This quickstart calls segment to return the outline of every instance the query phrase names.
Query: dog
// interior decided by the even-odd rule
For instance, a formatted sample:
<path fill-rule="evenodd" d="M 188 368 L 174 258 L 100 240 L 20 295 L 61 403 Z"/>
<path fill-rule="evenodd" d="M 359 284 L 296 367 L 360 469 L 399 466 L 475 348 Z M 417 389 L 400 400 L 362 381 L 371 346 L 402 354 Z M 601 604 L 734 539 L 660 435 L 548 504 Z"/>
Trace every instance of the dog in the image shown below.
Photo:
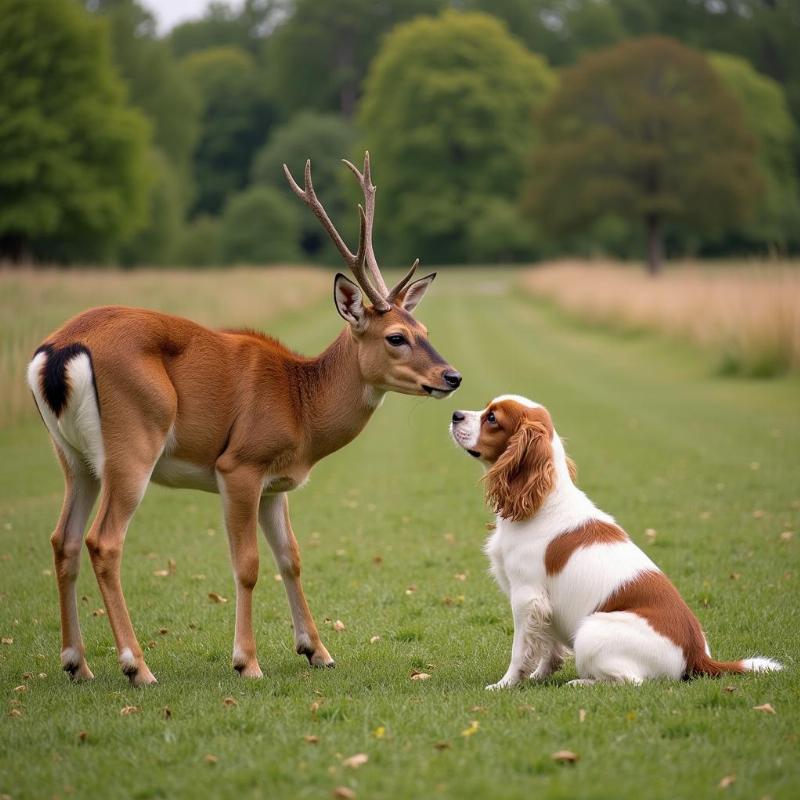
<path fill-rule="evenodd" d="M 519 395 L 502 395 L 481 411 L 455 411 L 449 428 L 454 442 L 483 464 L 486 500 L 496 514 L 496 526 L 485 547 L 494 577 L 510 601 L 515 624 L 511 660 L 505 675 L 486 689 L 513 687 L 523 680 L 544 681 L 560 668 L 572 648 L 578 677 L 571 685 L 589 685 L 600 681 L 639 684 L 651 678 L 685 679 L 693 676 L 780 670 L 781 664 L 763 656 L 727 662 L 713 660 L 699 622 L 668 578 L 609 515 L 598 509 L 574 483 L 575 471 L 546 408 Z"/>

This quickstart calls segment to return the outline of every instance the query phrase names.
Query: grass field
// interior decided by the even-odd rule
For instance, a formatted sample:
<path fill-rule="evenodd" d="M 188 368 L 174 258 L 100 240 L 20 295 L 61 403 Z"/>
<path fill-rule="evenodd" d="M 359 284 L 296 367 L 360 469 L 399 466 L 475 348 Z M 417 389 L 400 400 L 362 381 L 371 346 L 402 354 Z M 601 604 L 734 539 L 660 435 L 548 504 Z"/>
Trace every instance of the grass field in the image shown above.
<path fill-rule="evenodd" d="M 565 261 L 540 265 L 528 271 L 522 280 L 523 287 L 533 295 L 550 301 L 585 322 L 622 332 L 655 331 L 694 343 L 708 353 L 718 373 L 770 377 L 791 371 L 800 372 L 800 263 L 768 260 L 719 263 L 690 262 L 671 264 L 656 280 L 648 275 L 642 265 L 595 261 Z"/>
<path fill-rule="evenodd" d="M 361 798 L 796 798 L 800 793 L 799 546 L 800 534 L 800 383 L 794 376 L 766 382 L 713 376 L 704 357 L 686 345 L 643 334 L 621 336 L 581 326 L 524 298 L 510 273 L 450 271 L 442 274 L 419 310 L 435 345 L 465 376 L 464 388 L 453 399 L 440 402 L 391 395 L 359 439 L 318 466 L 308 487 L 292 496 L 293 522 L 304 553 L 304 588 L 338 668 L 314 672 L 294 653 L 287 606 L 266 547 L 262 545 L 262 577 L 256 591 L 256 631 L 264 680 L 244 683 L 230 669 L 233 605 L 210 603 L 209 591 L 233 598 L 233 585 L 217 497 L 152 487 L 129 531 L 123 574 L 129 607 L 159 686 L 144 690 L 130 689 L 117 666 L 110 631 L 86 556 L 80 581 L 81 619 L 94 683 L 71 686 L 59 668 L 58 611 L 48 538 L 61 502 L 61 477 L 40 422 L 30 413 L 0 432 L 0 675 L 5 708 L 0 723 L 0 795 L 14 798 L 325 798 L 342 786 Z M 489 694 L 482 687 L 503 675 L 510 647 L 511 621 L 506 602 L 488 576 L 481 549 L 487 520 L 475 465 L 448 442 L 447 421 L 454 408 L 475 408 L 505 390 L 524 393 L 547 404 L 578 465 L 580 483 L 672 577 L 702 621 L 715 655 L 725 659 L 760 653 L 785 662 L 784 673 L 632 686 L 564 687 L 575 671 L 570 666 L 545 685 Z M 302 352 L 318 352 L 341 325 L 327 298 L 279 317 L 264 298 L 270 329 Z M 550 755 L 565 748 L 579 754 L 577 764 L 558 764 Z M 25 325 L 32 308 L 15 307 L 14 324 Z M 120 281 L 120 300 L 134 304 L 138 297 Z M 357 769 L 342 762 L 362 752 L 369 760 Z M 222 313 L 230 324 L 241 322 L 233 305 Z M 428 680 L 410 680 L 414 670 L 431 674 Z M 158 577 L 171 558 L 175 574 Z M 776 713 L 753 710 L 769 702 Z"/>

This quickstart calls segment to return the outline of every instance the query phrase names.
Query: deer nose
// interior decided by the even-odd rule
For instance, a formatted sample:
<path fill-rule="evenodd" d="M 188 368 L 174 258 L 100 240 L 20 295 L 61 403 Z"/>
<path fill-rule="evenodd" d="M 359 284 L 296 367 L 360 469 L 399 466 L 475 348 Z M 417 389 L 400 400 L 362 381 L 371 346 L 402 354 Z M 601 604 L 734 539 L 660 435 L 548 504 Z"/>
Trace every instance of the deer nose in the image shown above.
<path fill-rule="evenodd" d="M 460 411 L 455 411 L 452 415 L 452 422 L 455 423 L 462 422 L 465 418 L 465 414 Z"/>
<path fill-rule="evenodd" d="M 443 373 L 443 377 L 445 381 L 448 385 L 454 389 L 459 387 L 462 381 L 462 376 L 457 371 L 449 370 Z"/>

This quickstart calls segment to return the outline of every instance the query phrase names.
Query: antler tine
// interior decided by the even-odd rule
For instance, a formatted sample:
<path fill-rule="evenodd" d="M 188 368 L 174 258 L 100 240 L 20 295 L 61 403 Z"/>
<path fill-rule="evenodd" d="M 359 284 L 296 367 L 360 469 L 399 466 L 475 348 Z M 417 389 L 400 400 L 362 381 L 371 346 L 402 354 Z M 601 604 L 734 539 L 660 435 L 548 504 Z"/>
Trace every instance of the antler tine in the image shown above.
<path fill-rule="evenodd" d="M 367 243 L 366 262 L 370 277 L 374 285 L 385 299 L 388 294 L 388 288 L 381 274 L 374 252 L 372 240 L 372 235 L 375 206 L 375 197 L 376 187 L 372 183 L 369 151 L 365 151 L 363 173 L 348 160 L 342 160 L 355 176 L 361 186 L 365 200 L 365 209 L 367 225 Z"/>
<path fill-rule="evenodd" d="M 387 302 L 391 304 L 395 302 L 395 301 L 408 284 L 413 276 L 420 262 L 417 257 L 404 277 L 392 288 L 387 297 Z"/>
<path fill-rule="evenodd" d="M 311 160 L 307 159 L 304 170 L 304 189 L 300 187 L 294 179 L 287 165 L 283 164 L 283 170 L 291 189 L 312 211 L 320 221 L 339 251 L 343 259 L 352 270 L 362 288 L 370 300 L 379 310 L 384 311 L 389 308 L 384 295 L 373 287 L 365 273 L 365 264 L 369 250 L 368 242 L 369 236 L 368 222 L 364 210 L 359 205 L 360 221 L 359 248 L 356 254 L 352 253 L 334 226 L 314 190 L 311 172 Z"/>

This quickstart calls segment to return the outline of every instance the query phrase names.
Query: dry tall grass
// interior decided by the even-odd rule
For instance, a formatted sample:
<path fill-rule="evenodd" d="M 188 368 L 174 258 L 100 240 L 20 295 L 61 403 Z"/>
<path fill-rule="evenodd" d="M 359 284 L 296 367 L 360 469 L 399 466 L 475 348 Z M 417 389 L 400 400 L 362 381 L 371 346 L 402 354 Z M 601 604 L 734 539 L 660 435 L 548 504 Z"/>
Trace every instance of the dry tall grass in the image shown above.
<path fill-rule="evenodd" d="M 272 317 L 295 310 L 317 301 L 330 292 L 331 279 L 324 271 L 308 268 L 282 268 L 192 272 L 151 270 L 130 272 L 103 270 L 0 270 L 0 428 L 34 411 L 25 380 L 25 369 L 33 351 L 45 336 L 73 315 L 91 306 L 114 304 L 147 307 L 189 317 L 213 327 L 262 327 Z"/>
<path fill-rule="evenodd" d="M 550 300 L 576 317 L 617 329 L 636 329 L 653 330 L 690 340 L 718 357 L 720 370 L 758 376 L 767 376 L 800 369 L 800 266 L 796 263 L 733 263 L 722 265 L 678 264 L 654 280 L 640 267 L 598 262 L 558 262 L 529 270 L 523 280 L 523 286 L 530 293 Z"/>

